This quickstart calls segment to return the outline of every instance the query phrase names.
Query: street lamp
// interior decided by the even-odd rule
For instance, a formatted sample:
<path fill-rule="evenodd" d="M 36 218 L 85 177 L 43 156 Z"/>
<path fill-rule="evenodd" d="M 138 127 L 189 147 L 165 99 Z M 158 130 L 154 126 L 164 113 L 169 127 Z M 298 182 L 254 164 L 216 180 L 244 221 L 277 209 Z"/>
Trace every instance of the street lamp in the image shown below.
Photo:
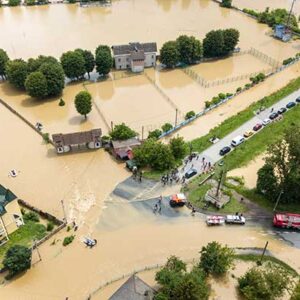
<path fill-rule="evenodd" d="M 283 193 L 283 190 L 281 190 L 277 199 L 276 203 L 274 207 L 273 211 L 274 213 L 276 209 L 278 205 L 278 204 Z"/>

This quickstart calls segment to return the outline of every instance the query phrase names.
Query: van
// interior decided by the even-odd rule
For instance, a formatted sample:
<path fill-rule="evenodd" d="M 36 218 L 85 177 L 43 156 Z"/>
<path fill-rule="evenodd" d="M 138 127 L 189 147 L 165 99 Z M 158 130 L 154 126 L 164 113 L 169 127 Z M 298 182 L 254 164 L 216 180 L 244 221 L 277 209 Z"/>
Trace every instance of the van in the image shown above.
<path fill-rule="evenodd" d="M 231 144 L 234 148 L 235 147 L 239 145 L 244 142 L 245 138 L 242 136 L 238 136 L 232 140 Z"/>

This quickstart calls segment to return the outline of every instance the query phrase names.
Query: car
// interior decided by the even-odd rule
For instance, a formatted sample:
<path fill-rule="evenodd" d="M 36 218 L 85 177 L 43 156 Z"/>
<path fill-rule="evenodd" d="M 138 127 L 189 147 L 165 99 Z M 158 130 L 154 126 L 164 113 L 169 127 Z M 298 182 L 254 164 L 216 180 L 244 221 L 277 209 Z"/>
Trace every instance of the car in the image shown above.
<path fill-rule="evenodd" d="M 221 225 L 225 223 L 225 218 L 223 216 L 213 215 L 209 215 L 211 216 L 207 216 L 206 221 L 207 225 L 211 226 L 212 225 Z"/>
<path fill-rule="evenodd" d="M 222 148 L 219 152 L 219 154 L 223 156 L 224 155 L 230 152 L 231 150 L 232 149 L 228 146 L 226 146 Z"/>
<path fill-rule="evenodd" d="M 297 97 L 295 101 L 298 103 L 300 103 L 300 97 Z"/>
<path fill-rule="evenodd" d="M 133 160 L 127 160 L 126 162 L 126 166 L 130 171 L 134 171 L 132 170 L 137 167 L 135 160 L 131 159 Z"/>
<path fill-rule="evenodd" d="M 296 104 L 296 103 L 292 101 L 293 102 L 289 102 L 286 106 L 286 108 L 290 109 L 291 108 L 295 106 Z"/>
<path fill-rule="evenodd" d="M 171 196 L 170 195 L 170 199 L 169 203 L 171 207 L 181 207 L 185 205 L 186 203 L 186 198 L 184 194 L 182 193 L 178 193 L 180 194 L 175 194 Z"/>
<path fill-rule="evenodd" d="M 185 178 L 188 179 L 192 177 L 197 174 L 197 170 L 193 168 L 192 168 L 185 173 Z"/>
<path fill-rule="evenodd" d="M 279 109 L 277 113 L 280 114 L 282 114 L 286 112 L 288 110 L 284 107 L 283 107 Z"/>
<path fill-rule="evenodd" d="M 251 130 L 248 131 L 247 131 L 244 133 L 244 137 L 247 138 L 253 135 L 255 133 Z"/>
<path fill-rule="evenodd" d="M 257 123 L 253 128 L 253 131 L 257 131 L 261 129 L 262 128 L 262 124 L 261 123 Z"/>
<path fill-rule="evenodd" d="M 236 147 L 245 141 L 244 137 L 242 136 L 238 136 L 234 138 L 231 143 L 231 146 Z"/>
<path fill-rule="evenodd" d="M 243 214 L 239 215 L 237 214 L 235 215 L 227 215 L 225 218 L 225 223 L 228 224 L 237 224 L 244 225 L 246 221 L 245 219 L 246 218 L 241 215 Z"/>
<path fill-rule="evenodd" d="M 279 114 L 277 112 L 273 112 L 269 117 L 270 120 L 273 120 L 277 118 Z"/>
<path fill-rule="evenodd" d="M 267 125 L 272 122 L 271 121 L 269 118 L 265 118 L 267 119 L 264 119 L 262 123 L 264 127 L 265 126 Z"/>

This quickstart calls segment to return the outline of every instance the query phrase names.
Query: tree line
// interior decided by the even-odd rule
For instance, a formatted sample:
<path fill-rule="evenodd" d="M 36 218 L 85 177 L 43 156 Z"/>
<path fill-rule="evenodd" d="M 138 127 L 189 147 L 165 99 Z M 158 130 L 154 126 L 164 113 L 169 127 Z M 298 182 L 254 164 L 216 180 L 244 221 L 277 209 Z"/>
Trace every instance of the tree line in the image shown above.
<path fill-rule="evenodd" d="M 207 33 L 201 44 L 201 41 L 192 36 L 182 35 L 178 37 L 175 41 L 169 41 L 163 44 L 162 48 L 160 50 L 160 60 L 162 64 L 166 65 L 167 68 L 173 68 L 180 64 L 184 64 L 189 65 L 199 62 L 203 57 L 207 58 L 220 57 L 225 56 L 231 53 L 235 48 L 239 40 L 239 31 L 235 29 L 231 28 L 230 29 L 220 30 L 213 30 Z"/>
<path fill-rule="evenodd" d="M 45 56 L 41 55 L 36 58 L 31 58 L 26 61 L 22 59 L 18 59 L 10 60 L 6 52 L 2 49 L 0 49 L 0 77 L 7 80 L 18 89 L 26 90 L 27 94 L 35 98 L 42 99 L 48 97 L 57 96 L 61 94 L 65 84 L 65 77 L 67 77 L 71 80 L 82 80 L 87 73 L 90 77 L 90 72 L 94 71 L 95 67 L 100 76 L 106 76 L 110 71 L 113 65 L 113 60 L 110 47 L 105 45 L 101 45 L 96 48 L 95 55 L 90 50 L 77 49 L 73 51 L 68 51 L 62 54 L 59 60 L 51 56 Z"/>

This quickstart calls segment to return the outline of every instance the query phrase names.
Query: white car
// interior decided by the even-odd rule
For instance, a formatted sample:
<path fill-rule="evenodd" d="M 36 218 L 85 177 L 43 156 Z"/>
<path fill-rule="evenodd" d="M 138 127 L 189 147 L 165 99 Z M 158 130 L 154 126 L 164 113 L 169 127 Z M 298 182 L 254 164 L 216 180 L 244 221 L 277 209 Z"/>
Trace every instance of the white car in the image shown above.
<path fill-rule="evenodd" d="M 246 218 L 241 215 L 227 215 L 225 219 L 225 223 L 228 224 L 239 224 L 244 225 L 246 221 L 245 219 Z"/>
<path fill-rule="evenodd" d="M 262 123 L 264 127 L 265 126 L 269 124 L 270 122 L 271 124 L 271 119 L 267 118 L 265 119 L 264 119 Z"/>

